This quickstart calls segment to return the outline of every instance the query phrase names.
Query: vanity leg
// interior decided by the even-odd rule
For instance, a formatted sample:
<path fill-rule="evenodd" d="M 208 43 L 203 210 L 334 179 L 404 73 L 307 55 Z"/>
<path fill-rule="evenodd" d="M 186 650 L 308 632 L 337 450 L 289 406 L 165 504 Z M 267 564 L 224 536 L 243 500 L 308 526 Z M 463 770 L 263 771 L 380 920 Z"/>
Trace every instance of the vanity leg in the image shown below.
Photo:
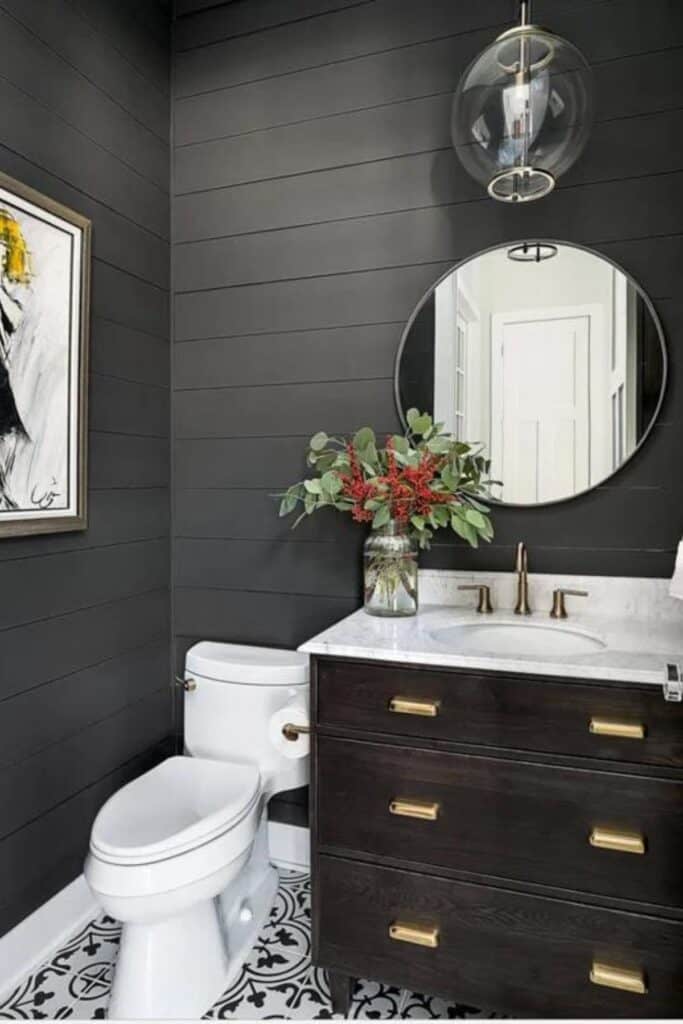
<path fill-rule="evenodd" d="M 350 1005 L 356 979 L 350 976 L 335 970 L 328 970 L 327 973 L 330 988 L 333 1012 L 347 1018 L 349 1014 Z"/>

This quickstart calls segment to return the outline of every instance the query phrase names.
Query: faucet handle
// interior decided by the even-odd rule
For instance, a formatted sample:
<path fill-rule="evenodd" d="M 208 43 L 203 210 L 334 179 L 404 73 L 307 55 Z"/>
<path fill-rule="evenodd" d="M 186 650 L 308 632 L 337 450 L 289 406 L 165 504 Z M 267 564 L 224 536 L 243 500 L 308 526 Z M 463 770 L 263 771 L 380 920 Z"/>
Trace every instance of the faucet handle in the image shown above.
<path fill-rule="evenodd" d="M 479 595 L 479 599 L 477 609 L 477 613 L 489 614 L 494 611 L 491 600 L 491 593 L 489 585 L 472 584 L 470 585 L 459 585 L 457 590 L 466 591 L 477 591 Z"/>
<path fill-rule="evenodd" d="M 589 596 L 589 592 L 584 590 L 570 589 L 564 589 L 560 588 L 553 591 L 553 604 L 549 614 L 551 618 L 560 619 L 564 619 L 568 617 L 565 604 L 565 596 L 576 596 L 585 597 Z"/>

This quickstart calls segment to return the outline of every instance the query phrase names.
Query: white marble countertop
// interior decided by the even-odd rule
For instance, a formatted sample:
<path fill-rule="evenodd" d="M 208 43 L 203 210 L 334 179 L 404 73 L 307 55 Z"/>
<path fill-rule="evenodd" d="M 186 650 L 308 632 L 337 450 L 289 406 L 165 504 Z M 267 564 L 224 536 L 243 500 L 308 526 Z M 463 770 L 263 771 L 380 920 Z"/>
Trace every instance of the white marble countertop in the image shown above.
<path fill-rule="evenodd" d="M 668 616 L 631 618 L 594 614 L 572 614 L 569 619 L 555 622 L 542 610 L 522 619 L 503 609 L 485 617 L 470 609 L 442 604 L 423 604 L 416 616 L 402 619 L 372 617 L 360 609 L 308 641 L 299 648 L 304 653 L 432 666 L 451 667 L 600 680 L 610 680 L 663 685 L 667 662 L 677 662 L 683 669 L 683 623 Z M 504 625 L 553 627 L 584 633 L 603 642 L 605 648 L 578 655 L 551 655 L 467 653 L 458 650 L 457 642 L 440 640 L 437 633 L 444 628 L 467 624 Z"/>

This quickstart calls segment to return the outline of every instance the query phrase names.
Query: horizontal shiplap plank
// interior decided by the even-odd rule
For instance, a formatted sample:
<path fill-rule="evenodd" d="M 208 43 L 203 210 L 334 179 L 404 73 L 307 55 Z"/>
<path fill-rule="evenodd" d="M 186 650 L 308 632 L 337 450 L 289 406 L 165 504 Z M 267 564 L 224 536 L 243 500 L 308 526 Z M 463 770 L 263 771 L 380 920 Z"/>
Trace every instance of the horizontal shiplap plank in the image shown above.
<path fill-rule="evenodd" d="M 480 27 L 502 25 L 510 15 L 509 4 L 504 0 L 488 0 L 483 4 L 471 5 L 453 4 L 447 0 L 422 0 L 418 6 L 411 0 L 377 0 L 372 4 L 357 6 L 298 23 L 285 25 L 266 32 L 218 43 L 212 46 L 176 54 L 176 95 L 180 97 L 328 63 L 451 33 L 466 32 Z"/>
<path fill-rule="evenodd" d="M 453 258 L 441 262 L 421 264 L 413 267 L 401 267 L 232 288 L 215 291 L 181 294 L 176 298 L 176 335 L 178 340 L 222 336 L 228 323 L 238 335 L 249 333 L 270 333 L 278 326 L 287 331 L 313 327 L 326 329 L 356 324 L 373 324 L 405 322 L 422 295 L 452 264 Z M 646 276 L 641 283 L 657 296 L 657 280 L 650 282 Z M 562 230 L 548 232 L 553 239 L 566 237 Z"/>
<path fill-rule="evenodd" d="M 680 538 L 680 532 L 671 515 L 671 509 L 680 498 L 680 492 L 666 487 L 659 489 L 616 486 L 618 475 L 607 484 L 588 493 L 580 501 L 569 505 L 560 503 L 548 506 L 540 517 L 533 538 L 533 549 L 540 547 L 572 548 L 585 546 L 588 541 L 593 548 L 647 549 L 651 547 L 673 552 Z M 507 545 L 513 547 L 523 532 L 528 529 L 529 510 L 517 508 L 493 508 L 496 545 Z M 614 508 L 617 504 L 621 510 L 618 535 L 615 536 Z M 435 536 L 437 540 L 446 539 L 447 534 L 443 531 Z"/>
<path fill-rule="evenodd" d="M 106 603 L 4 631 L 2 637 L 0 684 L 0 699 L 4 700 L 157 641 L 168 634 L 169 626 L 168 590 L 165 586 L 154 591 Z"/>
<path fill-rule="evenodd" d="M 652 548 L 640 549 L 595 547 L 589 546 L 555 546 L 534 548 L 534 572 L 574 575 L 600 575 L 622 577 L 666 578 L 672 575 L 675 553 Z M 443 569 L 451 568 L 477 572 L 496 572 L 514 568 L 515 548 L 508 546 L 489 546 L 475 550 L 462 543 L 450 545 L 437 545 L 423 557 L 423 567 Z M 540 608 L 540 613 L 544 614 L 550 609 Z"/>
<path fill-rule="evenodd" d="M 164 438 L 168 436 L 169 420 L 169 389 L 147 384 L 121 380 L 106 376 L 92 375 L 90 387 L 90 422 L 93 430 Z"/>
<path fill-rule="evenodd" d="M 324 542 L 311 542 L 304 545 L 266 541 L 222 540 L 177 540 L 175 582 L 178 587 L 265 592 L 357 598 L 360 592 L 360 574 L 362 533 L 359 529 L 355 544 L 349 537 L 343 544 L 335 534 Z"/>
<path fill-rule="evenodd" d="M 449 144 L 449 122 L 452 97 L 444 95 L 343 114 L 321 120 L 300 123 L 181 148 L 175 151 L 175 192 L 181 194 L 382 159 L 430 150 Z"/>
<path fill-rule="evenodd" d="M 179 194 L 316 171 L 347 165 L 391 159 L 408 154 L 450 148 L 450 112 L 453 99 L 449 93 L 296 124 L 181 148 L 175 151 L 175 190 Z M 565 180 L 597 181 L 602 179 L 682 169 L 680 153 L 668 145 L 670 137 L 680 131 L 683 114 L 679 109 L 627 119 L 627 127 L 622 119 L 602 122 L 594 126 L 584 155 Z M 455 183 L 462 198 L 476 194 L 477 184 L 460 165 Z"/>
<path fill-rule="evenodd" d="M 280 78 L 267 78 L 225 90 L 178 99 L 174 105 L 175 145 L 181 146 L 248 132 L 253 132 L 302 121 L 453 91 L 462 69 L 490 41 L 491 31 L 484 29 L 461 36 L 449 37 L 382 52 L 339 63 L 321 65 Z"/>
<path fill-rule="evenodd" d="M 175 444 L 175 484 L 178 489 L 195 488 L 267 488 L 276 492 L 303 478 L 307 472 L 305 461 L 308 438 L 278 436 L 268 438 L 178 440 Z M 348 412 L 348 425 L 343 432 L 348 433 L 365 424 L 359 423 L 352 407 Z M 391 424 L 381 424 L 370 421 L 380 434 L 391 430 Z M 317 425 L 321 430 L 325 425 L 321 423 Z"/>
<path fill-rule="evenodd" d="M 168 543 L 164 540 L 153 540 L 46 556 L 42 558 L 12 560 L 2 563 L 2 587 L 0 591 L 0 629 L 4 630 L 36 620 L 50 617 L 164 587 L 168 582 Z"/>
<path fill-rule="evenodd" d="M 90 432 L 89 482 L 91 489 L 168 487 L 169 479 L 169 438 L 136 437 L 132 435 Z"/>
<path fill-rule="evenodd" d="M 136 17 L 130 0 L 119 0 L 113 5 L 110 0 L 68 0 L 85 21 L 92 25 L 100 38 L 105 40 L 136 69 L 142 74 L 149 88 L 153 88 L 163 97 L 168 94 L 170 60 L 168 39 L 162 39 L 157 32 L 152 32 L 142 19 Z M 146 0 L 146 6 L 151 8 L 150 0 Z M 160 10 L 158 22 L 162 20 Z M 137 7 L 145 6 L 137 2 Z"/>
<path fill-rule="evenodd" d="M 167 291 L 109 264 L 95 259 L 92 269 L 92 310 L 95 315 L 104 319 L 116 321 L 134 329 L 163 338 L 169 338 L 170 321 L 169 296 Z"/>
<path fill-rule="evenodd" d="M 97 490 L 89 495 L 88 514 L 88 530 L 70 533 L 48 534 L 32 537 L 3 538 L 0 548 L 0 563 L 13 559 L 41 557 L 45 555 L 143 540 L 155 540 L 168 534 L 169 528 L 169 502 L 167 490 L 161 488 L 145 489 Z"/>
<path fill-rule="evenodd" d="M 225 90 L 222 94 L 210 93 L 178 100 L 174 108 L 176 147 L 243 133 L 269 129 L 281 125 L 439 94 L 453 94 L 463 69 L 490 41 L 490 30 L 482 30 L 462 36 L 438 39 L 331 65 L 319 66 L 282 78 L 270 78 Z M 674 48 L 652 53 L 628 53 L 632 40 L 626 39 L 624 57 L 609 60 L 594 67 L 596 109 L 595 118 L 599 121 L 668 109 L 679 105 L 683 74 L 680 48 Z"/>
<path fill-rule="evenodd" d="M 300 435 L 312 436 L 323 424 L 329 433 L 336 434 L 348 426 L 350 409 L 359 424 L 373 420 L 398 429 L 391 380 L 358 380 L 351 382 L 282 385 L 277 387 L 243 387 L 226 391 L 219 389 L 177 392 L 174 401 L 175 434 L 177 438 Z"/>
<path fill-rule="evenodd" d="M 489 27 L 491 42 L 499 30 L 515 23 L 508 3 L 492 0 L 477 4 L 449 3 L 445 0 L 422 0 L 418 5 L 408 0 L 377 0 L 375 4 L 329 14 L 300 25 L 288 25 L 245 39 L 235 39 L 177 55 L 176 95 L 181 97 L 229 87 L 275 75 L 287 75 L 303 69 L 334 63 L 442 37 Z M 627 53 L 665 48 L 683 43 L 683 24 L 678 10 L 673 11 L 671 0 L 653 0 L 648 5 L 648 18 L 643 18 L 641 0 L 619 0 L 613 3 L 537 0 L 533 15 L 540 24 L 549 23 L 552 30 L 571 39 L 592 62 L 611 59 Z M 465 70 L 466 60 L 458 69 Z"/>
<path fill-rule="evenodd" d="M 272 28 L 289 23 L 373 1 L 369 0 L 254 0 L 216 4 L 214 0 L 176 0 L 175 49 L 178 51 L 211 44 L 224 39 Z"/>
<path fill-rule="evenodd" d="M 29 29 L 68 64 L 79 72 L 136 119 L 162 139 L 169 140 L 169 97 L 157 89 L 149 88 L 147 78 L 131 64 L 125 61 L 106 36 L 101 35 L 75 8 L 61 0 L 0 0 L 0 7 Z"/>
<path fill-rule="evenodd" d="M 455 263 L 488 246 L 518 240 L 521 220 L 508 210 L 471 202 L 316 225 L 174 247 L 176 294 L 197 289 L 216 289 L 302 278 L 341 274 L 440 261 Z M 609 227 L 599 213 L 586 224 L 582 219 L 572 225 L 568 214 L 573 202 L 583 199 L 575 190 L 566 190 L 549 199 L 545 214 L 530 212 L 527 229 L 582 244 L 619 245 L 610 241 Z M 649 284 L 660 295 L 671 294 L 671 284 L 678 274 L 677 261 L 681 254 L 680 235 L 666 242 L 652 241 L 650 230 L 641 233 L 637 244 L 650 265 Z M 627 237 L 633 239 L 639 236 L 627 226 Z M 596 209 L 599 204 L 599 192 L 593 192 Z M 566 230 L 558 231 L 566 217 Z M 683 210 L 683 199 L 677 204 Z M 657 206 L 652 211 L 655 221 Z"/>
<path fill-rule="evenodd" d="M 170 733 L 170 692 L 167 679 L 160 682 L 162 689 L 70 737 L 65 738 L 26 760 L 4 769 L 0 775 L 0 805 L 3 809 L 0 825 L 0 839 L 19 829 L 99 779 L 116 767 L 160 742 Z"/>
<path fill-rule="evenodd" d="M 178 588 L 176 594 L 176 635 L 181 636 L 187 634 L 221 641 L 293 648 L 352 612 L 360 604 L 359 599 L 285 594 L 268 594 L 255 592 Z"/>
<path fill-rule="evenodd" d="M 379 324 L 406 320 L 418 300 L 437 278 L 449 268 L 450 261 L 413 267 L 333 276 L 240 287 L 207 292 L 179 294 L 176 298 L 175 337 L 179 340 L 225 336 L 227 327 L 236 335 L 251 333 L 270 333 L 275 330 L 292 331 L 310 328 L 324 329 L 361 324 Z"/>
<path fill-rule="evenodd" d="M 170 375 L 169 339 L 142 332 L 119 323 L 94 316 L 91 327 L 90 364 L 92 372 L 146 384 L 168 387 Z"/>
<path fill-rule="evenodd" d="M 132 220 L 74 188 L 53 174 L 10 150 L 6 146 L 0 145 L 0 158 L 3 172 L 90 219 L 93 225 L 92 248 L 94 257 L 163 288 L 169 288 L 168 241 L 152 233 Z"/>
<path fill-rule="evenodd" d="M 0 764 L 10 765 L 32 756 L 42 749 L 57 743 L 149 696 L 169 684 L 169 647 L 165 638 L 161 638 L 152 645 L 116 656 L 4 701 L 0 706 Z"/>
<path fill-rule="evenodd" d="M 210 539 L 223 538 L 233 540 L 288 541 L 301 543 L 329 541 L 334 530 L 334 538 L 341 543 L 359 534 L 359 528 L 349 516 L 329 509 L 320 514 L 307 517 L 293 530 L 294 515 L 284 518 L 278 516 L 279 498 L 271 490 L 265 489 L 177 489 L 175 496 L 175 537 L 186 539 Z"/>
<path fill-rule="evenodd" d="M 222 338 L 176 345 L 174 355 L 174 382 L 176 390 L 209 387 L 246 387 L 250 385 L 288 384 L 307 381 L 368 379 L 391 376 L 402 324 L 383 324 L 319 331 L 287 332 L 238 338 Z"/>
<path fill-rule="evenodd" d="M 59 119 L 39 103 L 19 90 L 4 78 L 0 78 L 0 103 L 5 111 L 3 126 L 3 144 L 91 197 L 107 205 L 162 237 L 168 235 L 168 196 L 162 189 L 148 181 L 78 131 Z"/>
<path fill-rule="evenodd" d="M 485 231 L 492 223 L 518 225 L 517 236 L 533 231 L 546 236 L 560 228 L 566 238 L 572 229 L 580 240 L 580 227 L 574 212 L 586 210 L 585 228 L 590 228 L 594 238 L 670 233 L 680 209 L 680 174 L 658 174 L 655 181 L 612 180 L 596 184 L 582 184 L 581 194 L 568 191 L 566 177 L 543 203 L 526 205 L 523 221 L 519 212 L 493 203 L 473 181 L 466 182 L 456 154 L 450 148 L 446 150 L 305 175 L 184 196 L 175 200 L 177 241 L 191 241 L 359 217 L 476 201 L 475 215 Z M 617 214 L 626 204 L 632 209 L 633 229 L 624 230 L 622 219 Z M 553 208 L 552 222 L 549 227 L 547 210 Z M 677 151 L 670 149 L 667 161 Z"/>
<path fill-rule="evenodd" d="M 0 34 L 3 56 L 2 71 L 5 78 L 63 120 L 165 191 L 169 188 L 168 148 L 166 142 L 138 122 L 44 43 L 31 31 L 23 26 L 0 7 Z"/>
<path fill-rule="evenodd" d="M 265 487 L 280 490 L 306 475 L 305 454 L 306 445 L 303 438 L 276 437 L 264 439 L 260 438 L 194 440 L 178 440 L 175 445 L 175 484 L 178 489 L 193 488 L 233 487 L 244 488 Z M 353 416 L 350 409 L 349 420 Z"/>

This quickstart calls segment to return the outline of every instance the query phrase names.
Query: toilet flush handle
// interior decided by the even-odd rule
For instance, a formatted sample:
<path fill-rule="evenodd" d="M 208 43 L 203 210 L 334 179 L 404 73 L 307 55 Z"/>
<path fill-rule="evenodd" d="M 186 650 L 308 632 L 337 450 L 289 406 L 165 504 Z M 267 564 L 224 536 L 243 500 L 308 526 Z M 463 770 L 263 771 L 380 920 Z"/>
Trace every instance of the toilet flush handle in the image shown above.
<path fill-rule="evenodd" d="M 311 734 L 311 727 L 292 723 L 287 723 L 282 727 L 282 732 L 285 738 L 290 741 L 296 741 L 301 734 Z"/>
<path fill-rule="evenodd" d="M 176 675 L 175 680 L 176 684 L 187 692 L 191 692 L 197 690 L 197 684 L 195 680 L 191 678 L 185 679 L 181 677 Z"/>

